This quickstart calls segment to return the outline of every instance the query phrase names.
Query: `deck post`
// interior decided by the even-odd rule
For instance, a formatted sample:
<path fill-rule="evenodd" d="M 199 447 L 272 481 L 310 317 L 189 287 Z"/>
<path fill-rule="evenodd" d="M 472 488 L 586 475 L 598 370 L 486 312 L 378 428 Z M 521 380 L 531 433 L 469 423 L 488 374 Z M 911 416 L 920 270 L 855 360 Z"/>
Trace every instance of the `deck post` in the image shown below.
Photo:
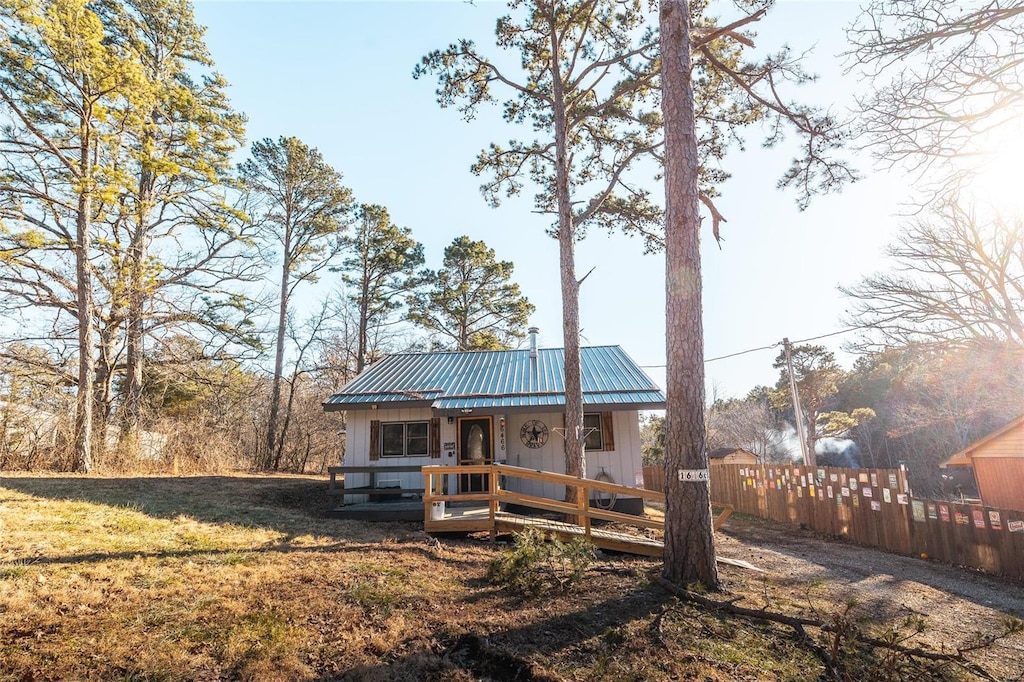
<path fill-rule="evenodd" d="M 491 491 L 491 499 L 487 501 L 487 509 L 491 519 L 491 543 L 498 539 L 498 527 L 497 522 L 494 517 L 498 514 L 498 484 L 500 481 L 498 474 L 498 468 L 492 464 L 489 468 L 487 474 L 491 479 L 487 489 Z"/>
<path fill-rule="evenodd" d="M 429 532 L 430 527 L 433 492 L 433 475 L 425 466 L 422 470 L 424 478 L 424 492 L 423 496 L 424 510 L 424 529 Z"/>
<path fill-rule="evenodd" d="M 584 485 L 577 488 L 577 505 L 579 512 L 578 523 L 584 527 L 585 537 L 589 543 L 591 540 L 591 519 L 589 513 L 589 504 L 590 490 L 588 486 Z"/>

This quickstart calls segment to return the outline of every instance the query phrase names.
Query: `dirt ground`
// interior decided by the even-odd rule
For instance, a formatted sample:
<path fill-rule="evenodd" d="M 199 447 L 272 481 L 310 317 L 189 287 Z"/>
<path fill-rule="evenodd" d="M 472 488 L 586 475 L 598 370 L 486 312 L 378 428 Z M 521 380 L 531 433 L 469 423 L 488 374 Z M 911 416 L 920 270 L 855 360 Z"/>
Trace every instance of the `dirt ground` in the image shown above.
<path fill-rule="evenodd" d="M 659 586 L 660 560 L 604 553 L 574 588 L 531 597 L 496 586 L 487 579 L 488 567 L 509 545 L 479 536 L 428 537 L 418 523 L 370 523 L 324 518 L 329 505 L 324 478 L 294 476 L 98 477 L 5 475 L 0 480 L 0 680 L 352 680 L 620 680 L 807 681 L 825 679 L 821 660 L 786 627 L 731 618 L 678 601 Z M 713 597 L 745 607 L 828 621 L 852 597 L 865 624 L 907 630 L 907 619 L 926 618 L 925 630 L 907 642 L 937 650 L 968 645 L 977 634 L 999 632 L 1006 617 L 1024 618 L 1024 587 L 972 571 L 826 540 L 800 529 L 733 515 L 716 538 L 719 555 L 757 565 L 763 572 L 723 564 L 724 592 Z M 1024 633 L 970 656 L 988 672 L 892 678 L 925 680 L 1024 679 Z"/>
<path fill-rule="evenodd" d="M 937 647 L 958 645 L 978 633 L 989 631 L 1006 616 L 1024 619 L 1024 586 L 975 571 L 917 558 L 897 555 L 838 541 L 826 540 L 811 532 L 754 518 L 733 516 L 718 535 L 717 550 L 721 556 L 745 560 L 764 570 L 767 584 L 765 606 L 771 607 L 772 594 L 786 594 L 790 600 L 805 592 L 809 611 L 828 609 L 843 598 L 854 597 L 868 616 L 877 621 L 896 621 L 911 615 L 926 617 L 928 626 L 924 639 Z M 1024 641 L 1019 638 L 1011 642 L 997 643 L 987 655 L 1011 679 L 1024 679 Z M 740 577 L 742 570 L 730 569 L 725 572 L 728 581 L 738 579 L 749 582 L 749 576 Z"/>

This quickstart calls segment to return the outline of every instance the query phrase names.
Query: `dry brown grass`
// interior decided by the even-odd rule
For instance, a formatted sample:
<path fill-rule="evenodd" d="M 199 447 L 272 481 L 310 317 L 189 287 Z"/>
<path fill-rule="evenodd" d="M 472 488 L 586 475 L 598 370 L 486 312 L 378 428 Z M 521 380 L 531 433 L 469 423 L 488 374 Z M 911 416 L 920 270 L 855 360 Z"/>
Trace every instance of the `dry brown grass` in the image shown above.
<path fill-rule="evenodd" d="M 709 680 L 815 680 L 822 670 L 814 656 L 796 645 L 785 630 L 714 617 L 672 600 L 650 582 L 658 562 L 627 557 L 601 558 L 578 590 L 530 599 L 491 587 L 483 577 L 500 547 L 476 538 L 431 539 L 416 524 L 351 522 L 324 518 L 326 481 L 296 476 L 228 476 L 112 478 L 26 475 L 0 478 L 0 680 L 299 680 L 322 679 L 385 680 L 561 679 L 602 680 L 704 679 Z M 730 589 L 755 596 L 765 589 L 763 579 L 726 568 Z"/>

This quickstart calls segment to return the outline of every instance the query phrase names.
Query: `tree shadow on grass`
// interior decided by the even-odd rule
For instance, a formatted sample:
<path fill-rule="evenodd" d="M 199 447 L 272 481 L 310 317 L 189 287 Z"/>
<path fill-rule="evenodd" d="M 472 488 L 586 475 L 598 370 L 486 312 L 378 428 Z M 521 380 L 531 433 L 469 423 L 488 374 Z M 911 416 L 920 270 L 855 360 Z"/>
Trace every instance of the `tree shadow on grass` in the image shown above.
<path fill-rule="evenodd" d="M 646 587 L 633 590 L 621 596 L 594 603 L 576 610 L 525 624 L 487 632 L 457 631 L 440 633 L 432 646 L 415 647 L 404 656 L 377 664 L 357 666 L 340 676 L 340 680 L 411 680 L 443 677 L 459 671 L 470 674 L 475 679 L 487 679 L 499 682 L 544 682 L 563 679 L 560 675 L 545 669 L 535 661 L 563 656 L 564 651 L 577 647 L 594 638 L 604 637 L 634 621 L 649 618 L 660 612 L 674 598 L 655 587 Z"/>
<path fill-rule="evenodd" d="M 309 534 L 336 539 L 349 539 L 355 536 L 367 542 L 399 538 L 416 531 L 416 524 L 407 522 L 358 523 L 324 517 L 330 507 L 326 479 L 295 476 L 226 476 L 102 478 L 78 476 L 34 477 L 0 477 L 0 502 L 4 488 L 42 499 L 77 501 L 137 511 L 152 518 L 170 520 L 186 517 L 202 522 L 272 530 L 291 537 Z"/>
<path fill-rule="evenodd" d="M 273 540 L 243 547 L 217 547 L 187 546 L 159 550 L 139 549 L 85 552 L 42 556 L 15 556 L 14 561 L 51 565 L 72 565 L 147 558 L 164 559 L 206 557 L 212 562 L 234 559 L 231 555 L 282 553 L 316 555 L 356 555 L 369 551 L 400 554 L 414 552 L 426 560 L 474 567 L 481 561 L 477 555 L 460 551 L 465 547 L 479 547 L 479 542 L 471 539 L 431 539 L 417 522 L 373 522 L 344 520 L 323 516 L 332 507 L 326 493 L 326 480 L 294 476 L 237 476 L 100 478 L 69 476 L 65 477 L 0 477 L 0 505 L 18 500 L 5 495 L 5 489 L 40 499 L 88 503 L 135 512 L 157 520 L 174 521 L 185 517 L 203 523 L 267 530 L 281 534 Z M 318 538 L 312 543 L 302 539 L 305 535 Z"/>

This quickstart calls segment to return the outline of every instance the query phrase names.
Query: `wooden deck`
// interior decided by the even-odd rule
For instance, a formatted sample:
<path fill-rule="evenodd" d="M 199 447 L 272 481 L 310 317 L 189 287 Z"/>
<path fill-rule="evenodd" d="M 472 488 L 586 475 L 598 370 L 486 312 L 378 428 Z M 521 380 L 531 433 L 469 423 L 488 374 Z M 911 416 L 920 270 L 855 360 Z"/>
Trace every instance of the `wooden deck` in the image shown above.
<path fill-rule="evenodd" d="M 585 538 L 601 549 L 650 556 L 663 556 L 663 543 L 638 532 L 631 533 L 594 526 L 593 521 L 615 523 L 619 526 L 658 529 L 663 530 L 663 521 L 645 516 L 635 516 L 592 507 L 589 502 L 600 492 L 664 502 L 664 494 L 660 492 L 504 465 L 424 466 L 424 529 L 430 533 L 457 532 L 489 532 L 494 539 L 498 534 L 520 531 L 530 526 L 559 539 Z M 564 501 L 512 492 L 501 487 L 502 481 L 517 478 L 577 487 L 578 503 L 571 504 Z M 479 473 L 488 477 L 487 491 L 467 494 L 442 494 L 444 476 Z M 547 516 L 514 514 L 502 509 L 503 504 L 543 511 Z M 715 520 L 714 529 L 719 529 L 733 509 L 726 506 Z M 472 502 L 472 506 L 450 504 Z"/>
<path fill-rule="evenodd" d="M 432 520 L 425 524 L 425 529 L 431 533 L 460 532 L 493 532 L 497 535 L 519 532 L 529 528 L 537 528 L 547 535 L 566 540 L 587 536 L 586 529 L 581 526 L 541 516 L 533 516 L 497 510 L 492 523 L 488 506 L 482 505 L 445 509 L 445 518 Z M 663 544 L 659 541 L 641 536 L 592 527 L 590 531 L 590 541 L 598 548 L 614 551 L 653 556 L 662 556 Z"/>
<path fill-rule="evenodd" d="M 537 528 L 549 536 L 556 536 L 562 540 L 570 540 L 585 536 L 585 529 L 580 526 L 543 517 L 515 514 L 498 510 L 495 515 L 494 529 L 497 535 L 522 531 L 527 527 Z M 662 557 L 664 545 L 661 541 L 633 534 L 592 527 L 590 531 L 590 542 L 596 547 L 606 550 L 652 557 Z M 431 521 L 429 525 L 431 533 L 479 531 L 490 531 L 492 527 L 489 516 L 489 509 L 485 504 L 469 507 L 459 507 L 446 511 L 444 519 Z M 758 572 L 762 570 L 746 561 L 718 556 L 717 563 L 740 567 Z M 721 512 L 717 518 L 724 519 Z"/>
<path fill-rule="evenodd" d="M 664 503 L 664 494 L 656 491 L 504 465 L 474 465 L 409 467 L 332 467 L 329 494 L 341 499 L 358 496 L 362 501 L 337 506 L 328 514 L 337 518 L 377 521 L 413 521 L 421 519 L 427 533 L 466 532 L 488 532 L 491 538 L 535 527 L 547 535 L 567 540 L 585 538 L 598 548 L 659 558 L 663 553 L 663 543 L 645 534 L 640 529 L 664 530 L 661 519 L 616 512 L 591 505 L 602 494 Z M 377 488 L 372 477 L 368 487 L 346 488 L 344 478 L 347 473 L 369 473 L 373 476 L 420 469 L 424 477 L 423 489 Z M 520 493 L 506 489 L 506 481 L 522 479 L 578 488 L 577 503 Z M 458 479 L 471 473 L 487 483 L 482 491 L 448 493 Z M 714 530 L 718 530 L 733 510 L 726 504 L 714 520 Z M 506 508 L 534 510 L 534 514 L 511 513 Z M 754 568 L 744 562 L 720 559 L 724 563 Z M 606 528 L 608 523 L 615 523 L 616 531 Z M 631 532 L 622 531 L 631 527 L 638 529 Z"/>

